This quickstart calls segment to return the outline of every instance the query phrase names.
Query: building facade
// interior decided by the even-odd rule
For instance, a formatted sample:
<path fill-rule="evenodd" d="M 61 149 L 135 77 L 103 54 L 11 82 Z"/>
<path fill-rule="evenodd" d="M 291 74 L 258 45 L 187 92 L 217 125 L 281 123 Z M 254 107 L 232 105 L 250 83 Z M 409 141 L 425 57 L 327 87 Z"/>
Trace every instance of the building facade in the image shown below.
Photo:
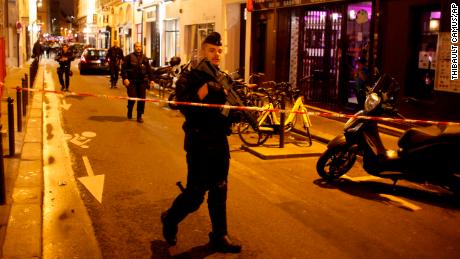
<path fill-rule="evenodd" d="M 93 46 L 107 48 L 113 44 L 113 40 L 118 40 L 125 54 L 133 51 L 133 44 L 140 41 L 143 45 L 145 54 L 151 59 L 154 66 L 162 66 L 167 64 L 172 57 L 179 56 L 184 62 L 192 57 L 196 52 L 204 37 L 211 32 L 218 31 L 224 36 L 224 46 L 226 53 L 223 66 L 230 70 L 234 70 L 244 64 L 240 64 L 240 29 L 241 7 L 245 0 L 224 0 L 210 1 L 188 0 L 184 1 L 178 0 L 173 1 L 161 0 L 126 1 L 104 0 L 79 0 L 77 19 L 80 25 L 80 32 L 85 40 L 83 42 Z M 89 16 L 94 17 L 89 20 Z"/>
<path fill-rule="evenodd" d="M 437 54 L 439 53 L 440 37 L 450 30 L 450 5 L 452 1 L 444 0 L 382 0 L 360 1 L 296 0 L 288 1 L 266 0 L 254 0 L 250 30 L 252 39 L 250 59 L 250 72 L 264 72 L 267 80 L 288 81 L 302 90 L 307 102 L 315 105 L 342 111 L 359 109 L 356 96 L 358 61 L 364 60 L 370 83 L 374 82 L 381 74 L 386 73 L 395 78 L 401 85 L 398 106 L 402 113 L 412 118 L 454 120 L 460 120 L 460 109 L 451 103 L 460 101 L 459 89 L 447 91 L 439 87 L 440 81 L 435 81 L 438 70 Z"/>
<path fill-rule="evenodd" d="M 291 0 L 287 1 L 273 0 L 252 0 L 253 12 L 246 11 L 246 0 L 217 0 L 213 1 L 185 0 L 168 1 L 164 0 L 125 1 L 105 0 L 80 0 L 79 19 L 87 21 L 83 27 L 86 43 L 99 47 L 110 47 L 114 39 L 118 40 L 125 53 L 130 53 L 134 42 L 142 42 L 145 54 L 151 59 L 154 66 L 164 66 L 172 56 L 180 56 L 184 63 L 193 57 L 205 36 L 215 30 L 223 35 L 224 58 L 221 67 L 230 72 L 240 68 L 247 79 L 251 73 L 260 72 L 265 74 L 264 80 L 287 81 L 301 90 L 307 102 L 315 105 L 342 111 L 352 111 L 358 109 L 357 98 L 357 77 L 358 61 L 364 62 L 370 85 L 383 73 L 391 74 L 400 84 L 399 106 L 403 113 L 415 118 L 446 119 L 457 119 L 458 108 L 448 104 L 459 100 L 459 92 L 453 88 L 446 91 L 437 80 L 439 38 L 449 30 L 449 11 L 451 0 L 357 0 Z"/>

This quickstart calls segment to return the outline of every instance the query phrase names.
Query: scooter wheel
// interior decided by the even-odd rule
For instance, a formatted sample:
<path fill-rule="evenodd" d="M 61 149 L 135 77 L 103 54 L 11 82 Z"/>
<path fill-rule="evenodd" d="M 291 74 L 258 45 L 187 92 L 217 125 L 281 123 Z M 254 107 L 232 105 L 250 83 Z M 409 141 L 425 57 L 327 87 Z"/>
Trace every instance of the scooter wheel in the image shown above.
<path fill-rule="evenodd" d="M 348 147 L 336 147 L 338 148 L 327 149 L 321 156 L 318 160 L 316 166 L 317 172 L 319 176 L 326 180 L 331 181 L 337 179 L 346 173 L 351 169 L 354 164 L 356 160 L 356 154 L 353 150 Z"/>

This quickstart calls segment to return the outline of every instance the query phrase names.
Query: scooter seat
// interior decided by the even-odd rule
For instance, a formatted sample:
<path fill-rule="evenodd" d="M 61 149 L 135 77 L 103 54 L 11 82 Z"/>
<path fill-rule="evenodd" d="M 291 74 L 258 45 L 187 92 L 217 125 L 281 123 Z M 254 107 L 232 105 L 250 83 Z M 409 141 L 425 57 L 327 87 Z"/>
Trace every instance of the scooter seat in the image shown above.
<path fill-rule="evenodd" d="M 431 126 L 422 128 L 412 128 L 406 131 L 401 137 L 398 142 L 398 146 L 403 149 L 406 149 L 415 147 L 434 142 L 435 141 L 456 141 L 460 142 L 460 126 L 435 126 Z"/>

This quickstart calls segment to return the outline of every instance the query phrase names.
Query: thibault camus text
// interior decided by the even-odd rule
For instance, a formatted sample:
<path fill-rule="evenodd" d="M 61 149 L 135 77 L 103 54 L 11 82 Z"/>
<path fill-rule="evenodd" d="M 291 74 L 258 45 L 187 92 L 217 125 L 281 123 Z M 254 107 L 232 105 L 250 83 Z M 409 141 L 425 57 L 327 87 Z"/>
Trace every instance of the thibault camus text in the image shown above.
<path fill-rule="evenodd" d="M 451 43 L 458 43 L 458 6 L 454 3 L 452 3 L 451 6 Z"/>
<path fill-rule="evenodd" d="M 451 43 L 453 44 L 457 44 L 458 42 L 458 7 L 455 3 L 451 3 Z M 458 78 L 458 46 L 456 45 L 451 45 L 451 80 L 457 80 Z"/>
<path fill-rule="evenodd" d="M 451 45 L 451 80 L 455 80 L 458 79 L 458 46 L 454 45 Z"/>

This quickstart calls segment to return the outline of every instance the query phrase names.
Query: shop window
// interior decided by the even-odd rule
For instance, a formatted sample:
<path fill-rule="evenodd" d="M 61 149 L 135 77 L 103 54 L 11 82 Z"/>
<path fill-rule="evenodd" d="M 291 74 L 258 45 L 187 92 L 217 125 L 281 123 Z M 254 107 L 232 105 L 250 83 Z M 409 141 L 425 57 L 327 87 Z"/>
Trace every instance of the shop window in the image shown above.
<path fill-rule="evenodd" d="M 207 35 L 211 33 L 215 30 L 215 24 L 213 23 L 209 23 L 205 24 L 199 24 L 189 25 L 185 26 L 185 33 L 184 37 L 185 41 L 185 52 L 187 56 L 187 60 L 190 60 L 194 54 L 196 52 Z"/>
<path fill-rule="evenodd" d="M 176 19 L 172 20 L 165 20 L 165 25 L 164 23 L 165 31 L 165 62 L 169 61 L 171 57 L 178 56 L 179 54 L 179 32 L 178 21 L 179 20 Z"/>

